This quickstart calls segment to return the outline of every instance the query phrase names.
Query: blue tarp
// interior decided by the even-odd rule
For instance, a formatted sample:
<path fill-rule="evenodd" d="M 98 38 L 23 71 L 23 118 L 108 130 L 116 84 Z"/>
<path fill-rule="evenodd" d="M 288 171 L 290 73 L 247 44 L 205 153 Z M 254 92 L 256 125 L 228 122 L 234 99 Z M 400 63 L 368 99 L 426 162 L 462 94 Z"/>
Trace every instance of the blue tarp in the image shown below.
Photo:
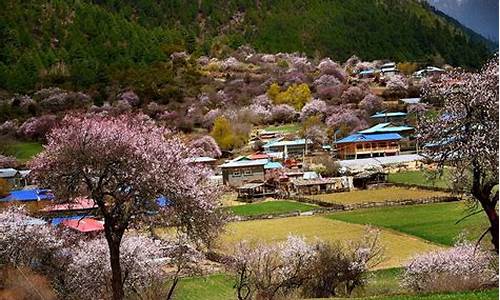
<path fill-rule="evenodd" d="M 74 215 L 76 216 L 72 216 L 58 217 L 49 219 L 50 222 L 52 226 L 56 226 L 63 222 L 65 220 L 77 220 L 82 219 L 86 217 L 91 217 L 93 216 L 79 215 Z"/>
<path fill-rule="evenodd" d="M 54 196 L 50 190 L 44 189 L 29 189 L 25 190 L 15 190 L 10 192 L 9 196 L 0 199 L 0 201 L 6 202 L 13 201 L 30 201 L 49 200 L 53 200 Z"/>

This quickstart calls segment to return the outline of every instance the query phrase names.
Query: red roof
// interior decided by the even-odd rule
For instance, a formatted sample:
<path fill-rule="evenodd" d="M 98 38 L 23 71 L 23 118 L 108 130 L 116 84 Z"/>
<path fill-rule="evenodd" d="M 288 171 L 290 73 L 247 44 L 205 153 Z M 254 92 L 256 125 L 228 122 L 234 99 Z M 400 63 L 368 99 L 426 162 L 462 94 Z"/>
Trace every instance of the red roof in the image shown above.
<path fill-rule="evenodd" d="M 74 198 L 76 199 L 74 201 L 70 203 L 56 204 L 48 206 L 42 209 L 42 211 L 50 212 L 59 211 L 81 210 L 85 210 L 95 208 L 97 207 L 93 200 L 88 198 L 80 197 L 78 198 Z"/>
<path fill-rule="evenodd" d="M 94 219 L 88 218 L 82 218 L 84 219 L 79 219 L 73 220 L 71 219 L 62 221 L 61 225 L 62 224 L 67 227 L 72 229 L 83 233 L 104 231 L 103 223 Z"/>
<path fill-rule="evenodd" d="M 266 159 L 270 158 L 271 157 L 267 154 L 263 153 L 255 153 L 248 156 L 248 158 L 252 159 L 250 160 Z"/>

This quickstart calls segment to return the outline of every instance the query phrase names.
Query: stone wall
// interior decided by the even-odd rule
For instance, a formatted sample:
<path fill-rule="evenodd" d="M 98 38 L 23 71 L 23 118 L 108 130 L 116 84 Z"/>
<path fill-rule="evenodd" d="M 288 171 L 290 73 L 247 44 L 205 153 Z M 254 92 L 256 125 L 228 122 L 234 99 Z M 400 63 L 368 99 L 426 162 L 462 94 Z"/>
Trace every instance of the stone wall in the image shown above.
<path fill-rule="evenodd" d="M 277 214 L 269 214 L 253 216 L 233 216 L 231 221 L 241 221 L 260 220 L 291 217 L 302 216 L 307 216 L 330 213 L 332 212 L 345 211 L 368 208 L 387 207 L 398 206 L 424 204 L 459 201 L 459 198 L 450 196 L 441 196 L 439 197 L 435 197 L 416 199 L 401 200 L 377 202 L 368 202 L 352 204 L 343 204 L 331 203 L 303 197 L 291 197 L 290 200 L 319 205 L 317 209 L 305 212 L 293 211 L 293 212 Z"/>

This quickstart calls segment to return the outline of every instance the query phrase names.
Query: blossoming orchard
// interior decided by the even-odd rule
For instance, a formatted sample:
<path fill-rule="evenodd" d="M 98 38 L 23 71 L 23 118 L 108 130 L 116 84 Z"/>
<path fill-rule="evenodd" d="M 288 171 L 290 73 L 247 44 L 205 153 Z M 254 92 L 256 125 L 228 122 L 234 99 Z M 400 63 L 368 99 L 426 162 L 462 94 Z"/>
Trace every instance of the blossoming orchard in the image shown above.
<path fill-rule="evenodd" d="M 62 1 L 27 3 L 20 9 L 12 0 L 3 12 L 24 17 L 0 23 L 0 36 L 5 37 L 5 47 L 0 47 L 0 70 L 0 299 L 206 300 L 357 299 L 498 299 L 498 198 L 498 113 L 498 55 L 466 52 L 470 45 L 480 46 L 481 37 L 470 37 L 422 1 L 279 1 L 242 1 L 238 3 L 214 1 L 183 1 L 182 7 L 170 2 L 138 0 L 123 4 L 118 1 L 78 1 L 73 8 Z M 344 22 L 350 23 L 353 44 L 359 39 L 357 23 L 371 30 L 367 38 L 389 28 L 393 34 L 380 41 L 363 43 L 370 52 L 351 53 L 349 40 L 338 41 Z M 341 14 L 340 7 L 377 7 L 378 14 L 392 14 L 388 22 L 377 24 L 369 14 Z M 412 24 L 437 23 L 435 30 L 402 35 L 398 30 L 406 21 Z M 31 33 L 37 34 L 37 48 L 50 44 L 50 52 L 17 51 L 28 45 Z M 10 30 L 11 24 L 24 24 L 27 18 L 37 18 L 36 30 Z M 316 47 L 319 42 L 310 22 L 320 26 L 329 39 L 326 47 Z M 462 35 L 437 46 L 431 43 L 446 37 L 447 32 L 466 35 L 463 47 L 455 48 Z M 4 89 L 22 78 L 39 79 L 19 90 Z M 401 45 L 419 45 L 424 43 L 430 47 L 420 49 L 422 57 L 400 49 Z M 163 11 L 172 8 L 190 13 L 181 18 L 172 18 Z M 87 61 L 92 54 L 125 63 L 111 63 Z M 303 17 L 311 11 L 328 17 L 328 21 Z M 100 36 L 110 28 L 124 40 Z M 89 54 L 92 42 L 105 44 L 98 52 Z M 289 48 L 288 41 L 303 40 L 299 48 Z M 200 28 L 184 27 L 193 17 Z M 69 49 L 67 36 L 80 41 Z M 92 19 L 107 17 L 96 27 Z M 394 52 L 381 51 L 387 43 Z M 277 31 L 281 43 L 273 43 Z M 48 28 L 59 28 L 48 35 Z M 134 63 L 125 61 L 132 54 Z"/>

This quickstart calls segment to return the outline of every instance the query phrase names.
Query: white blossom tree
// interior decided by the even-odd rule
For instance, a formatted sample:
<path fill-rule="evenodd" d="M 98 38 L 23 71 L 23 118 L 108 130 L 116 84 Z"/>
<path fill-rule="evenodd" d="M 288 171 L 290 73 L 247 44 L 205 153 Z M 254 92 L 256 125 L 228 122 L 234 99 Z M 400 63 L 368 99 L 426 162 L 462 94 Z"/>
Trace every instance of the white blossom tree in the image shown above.
<path fill-rule="evenodd" d="M 467 192 L 476 200 L 488 218 L 490 226 L 480 239 L 490 231 L 494 248 L 498 254 L 499 219 L 496 207 L 499 198 L 498 189 L 494 189 L 498 182 L 498 156 L 499 138 L 498 129 L 499 125 L 498 114 L 498 56 L 483 67 L 482 71 L 475 73 L 452 72 L 442 76 L 437 82 L 430 84 L 424 91 L 426 97 L 438 98 L 442 100 L 443 106 L 436 118 L 421 118 L 419 126 L 419 134 L 421 143 L 426 145 L 424 154 L 437 163 L 441 170 L 447 165 L 455 169 L 452 173 L 455 188 L 462 192 Z M 479 210 L 474 213 L 482 212 Z"/>

